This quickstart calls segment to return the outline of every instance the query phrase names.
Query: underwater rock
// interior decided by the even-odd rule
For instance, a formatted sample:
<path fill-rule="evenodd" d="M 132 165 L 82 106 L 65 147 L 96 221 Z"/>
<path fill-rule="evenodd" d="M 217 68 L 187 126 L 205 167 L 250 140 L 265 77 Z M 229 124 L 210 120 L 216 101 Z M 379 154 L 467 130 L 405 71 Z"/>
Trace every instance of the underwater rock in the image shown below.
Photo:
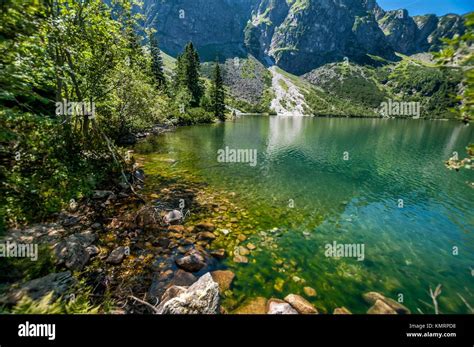
<path fill-rule="evenodd" d="M 277 277 L 276 282 L 274 286 L 274 289 L 280 292 L 283 290 L 283 287 L 285 283 L 283 279 L 279 278 L 278 279 Z"/>
<path fill-rule="evenodd" d="M 232 271 L 228 270 L 217 270 L 210 273 L 214 281 L 218 283 L 220 292 L 223 293 L 227 290 L 230 289 L 232 283 L 235 277 L 235 275 Z"/>
<path fill-rule="evenodd" d="M 246 245 L 247 249 L 251 250 L 255 250 L 256 248 L 256 246 L 254 244 L 250 243 L 249 243 Z"/>
<path fill-rule="evenodd" d="M 287 302 L 297 311 L 301 314 L 317 314 L 318 312 L 314 306 L 301 296 L 294 294 L 289 294 L 283 299 Z"/>
<path fill-rule="evenodd" d="M 222 259 L 225 258 L 225 250 L 221 248 L 222 249 L 212 250 L 210 253 L 212 256 L 218 259 Z"/>
<path fill-rule="evenodd" d="M 368 292 L 363 295 L 364 300 L 370 304 L 374 305 L 375 304 L 377 300 L 379 300 L 383 302 L 399 314 L 409 314 L 411 313 L 409 309 L 403 305 L 392 299 L 388 298 L 377 292 Z"/>
<path fill-rule="evenodd" d="M 347 308 L 343 307 L 339 308 L 335 308 L 333 314 L 352 314 Z"/>
<path fill-rule="evenodd" d="M 233 313 L 236 314 L 266 314 L 267 312 L 267 299 L 263 297 L 258 297 L 250 299 L 246 302 L 240 307 L 236 309 Z"/>
<path fill-rule="evenodd" d="M 237 237 L 237 238 L 240 242 L 244 242 L 247 238 L 245 235 L 241 234 L 240 233 Z"/>
<path fill-rule="evenodd" d="M 267 314 L 298 314 L 298 312 L 288 303 L 282 300 L 271 298 L 267 303 Z"/>
<path fill-rule="evenodd" d="M 307 286 L 303 288 L 304 293 L 309 297 L 313 297 L 317 296 L 317 293 L 315 289 L 311 287 Z"/>
<path fill-rule="evenodd" d="M 398 313 L 383 301 L 381 300 L 376 300 L 375 304 L 367 311 L 367 314 L 396 314 Z"/>
<path fill-rule="evenodd" d="M 244 256 L 240 255 L 235 255 L 233 259 L 234 262 L 239 263 L 248 263 L 248 258 Z"/>
<path fill-rule="evenodd" d="M 242 246 L 238 246 L 234 252 L 236 254 L 243 256 L 249 255 L 250 253 L 250 252 L 247 248 Z"/>

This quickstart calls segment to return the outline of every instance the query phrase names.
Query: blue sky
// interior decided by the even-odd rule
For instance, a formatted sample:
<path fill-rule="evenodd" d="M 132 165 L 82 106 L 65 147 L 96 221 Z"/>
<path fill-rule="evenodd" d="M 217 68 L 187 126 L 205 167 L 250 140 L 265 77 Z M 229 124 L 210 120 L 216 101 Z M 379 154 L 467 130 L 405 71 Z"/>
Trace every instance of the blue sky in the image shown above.
<path fill-rule="evenodd" d="M 378 0 L 377 2 L 384 10 L 388 10 L 404 8 L 408 10 L 410 15 L 416 15 L 432 13 L 439 15 L 450 13 L 464 14 L 468 12 L 474 11 L 474 0 Z"/>

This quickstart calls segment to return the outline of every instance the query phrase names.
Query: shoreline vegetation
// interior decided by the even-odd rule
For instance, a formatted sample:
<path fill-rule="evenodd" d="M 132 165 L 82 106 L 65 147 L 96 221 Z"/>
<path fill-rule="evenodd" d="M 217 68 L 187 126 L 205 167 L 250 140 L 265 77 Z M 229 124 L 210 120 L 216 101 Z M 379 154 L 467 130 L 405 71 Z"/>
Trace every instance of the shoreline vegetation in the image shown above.
<path fill-rule="evenodd" d="M 0 75 L 1 178 L 3 191 L 0 197 L 0 242 L 39 245 L 38 262 L 17 258 L 4 258 L 0 264 L 0 312 L 5 313 L 114 313 L 318 313 L 318 308 L 308 301 L 318 295 L 312 287 L 304 287 L 305 298 L 292 292 L 280 298 L 248 298 L 244 301 L 232 297 L 232 283 L 236 275 L 221 264 L 224 258 L 240 264 L 249 263 L 255 246 L 248 238 L 255 224 L 241 222 L 251 213 L 233 201 L 233 192 L 219 192 L 183 172 L 182 176 L 170 176 L 165 165 L 175 165 L 175 158 L 162 158 L 162 171 L 143 169 L 148 164 L 126 147 L 150 136 L 156 136 L 182 126 L 225 121 L 238 115 L 225 109 L 227 105 L 239 103 L 224 84 L 226 77 L 218 60 L 212 64 L 211 75 L 206 78 L 202 76 L 200 58 L 192 42 L 186 45 L 170 71 L 159 47 L 159 38 L 153 30 L 138 34 L 142 17 L 132 11 L 132 1 L 118 1 L 112 8 L 98 0 L 87 2 L 65 2 L 6 1 L 0 15 L 2 40 L 0 61 L 5 72 Z M 364 295 L 369 313 L 410 314 L 406 307 L 380 293 L 370 292 Z M 83 102 L 93 106 L 94 114 L 76 112 L 55 114 L 57 103 Z M 472 118 L 472 103 L 462 104 L 463 120 Z M 350 308 L 332 307 L 334 313 L 349 314 Z M 271 93 L 263 92 L 261 102 L 272 101 Z M 435 289 L 432 295 L 435 308 L 440 290 Z M 271 114 L 268 104 L 255 107 Z M 226 233 L 233 226 L 239 229 L 239 233 Z M 315 94 L 312 100 L 316 104 L 319 96 Z"/>

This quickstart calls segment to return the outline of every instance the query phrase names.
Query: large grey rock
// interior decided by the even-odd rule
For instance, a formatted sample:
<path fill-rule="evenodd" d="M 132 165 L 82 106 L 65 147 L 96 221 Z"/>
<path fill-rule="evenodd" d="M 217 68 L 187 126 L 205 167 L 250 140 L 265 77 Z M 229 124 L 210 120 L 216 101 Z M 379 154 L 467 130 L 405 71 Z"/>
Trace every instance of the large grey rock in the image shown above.
<path fill-rule="evenodd" d="M 178 266 L 186 271 L 191 272 L 196 272 L 200 270 L 204 267 L 206 266 L 205 259 L 203 255 L 199 252 L 195 250 L 192 250 L 185 256 L 181 258 L 176 259 L 176 263 Z"/>
<path fill-rule="evenodd" d="M 53 248 L 53 254 L 55 255 L 57 264 L 66 266 L 68 269 L 80 271 L 89 261 L 90 257 L 90 253 L 87 249 L 97 238 L 97 236 L 89 230 L 87 231 L 71 235 L 56 244 Z"/>
<path fill-rule="evenodd" d="M 211 273 L 206 273 L 196 282 L 185 290 L 170 287 L 167 292 L 168 297 L 162 298 L 164 299 L 157 308 L 159 314 L 218 314 L 220 311 L 219 290 L 219 286 L 212 278 Z M 168 299 L 171 295 L 172 299 Z"/>

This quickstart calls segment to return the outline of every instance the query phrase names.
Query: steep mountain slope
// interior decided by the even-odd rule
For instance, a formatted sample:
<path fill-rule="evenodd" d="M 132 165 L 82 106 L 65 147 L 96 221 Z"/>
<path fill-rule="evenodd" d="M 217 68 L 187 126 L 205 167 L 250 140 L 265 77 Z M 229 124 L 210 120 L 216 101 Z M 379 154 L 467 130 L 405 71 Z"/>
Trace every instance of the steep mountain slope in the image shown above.
<path fill-rule="evenodd" d="M 341 61 L 346 57 L 357 63 L 374 63 L 368 55 L 378 56 L 394 61 L 398 59 L 394 52 L 410 54 L 439 49 L 440 38 L 451 37 L 464 31 L 463 17 L 456 15 L 437 17 L 433 15 L 410 17 L 407 10 L 385 11 L 373 0 L 144 0 L 143 12 L 146 18 L 145 26 L 156 28 L 160 37 L 161 48 L 174 57 L 188 41 L 193 41 L 198 49 L 202 59 L 211 61 L 218 57 L 223 58 L 244 57 L 249 53 L 268 66 L 275 64 L 287 71 L 301 75 L 327 63 Z"/>
<path fill-rule="evenodd" d="M 229 57 L 245 55 L 244 43 L 244 29 L 253 9 L 259 0 L 143 0 L 143 10 L 145 17 L 145 26 L 157 29 L 162 49 L 169 54 L 176 56 L 183 48 L 187 42 L 191 41 L 199 48 L 199 52 L 204 60 L 214 60 L 217 55 Z"/>

